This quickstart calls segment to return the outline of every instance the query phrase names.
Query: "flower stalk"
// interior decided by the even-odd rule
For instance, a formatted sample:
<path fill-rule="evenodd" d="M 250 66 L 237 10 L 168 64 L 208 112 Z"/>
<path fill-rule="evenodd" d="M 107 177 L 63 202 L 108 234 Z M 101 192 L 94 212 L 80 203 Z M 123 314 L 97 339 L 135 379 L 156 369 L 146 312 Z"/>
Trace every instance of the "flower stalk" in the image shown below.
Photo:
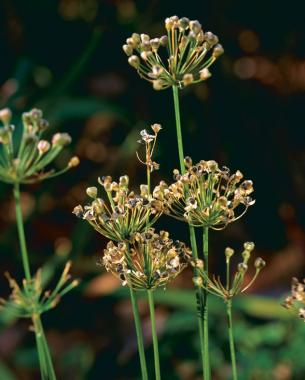
<path fill-rule="evenodd" d="M 155 379 L 157 380 L 161 380 L 160 362 L 159 357 L 158 339 L 156 326 L 155 311 L 153 292 L 151 289 L 148 289 L 147 292 L 149 306 L 151 325 L 152 336 L 153 346 L 154 355 L 155 375 Z"/>
<path fill-rule="evenodd" d="M 137 343 L 138 347 L 139 355 L 141 370 L 142 380 L 148 380 L 148 374 L 145 354 L 145 350 L 144 346 L 142 328 L 141 323 L 138 306 L 135 292 L 132 286 L 129 286 L 129 290 L 132 308 L 134 320 L 137 339 Z"/>
<path fill-rule="evenodd" d="M 210 378 L 205 376 L 210 373 L 209 367 L 208 352 L 208 339 L 206 339 L 206 335 L 208 331 L 207 326 L 207 319 L 205 321 L 205 317 L 207 318 L 207 295 L 202 293 L 206 292 L 196 286 L 196 295 L 195 293 L 197 304 L 197 318 L 200 342 L 200 350 L 201 354 L 202 368 L 205 380 Z M 172 87 L 173 92 L 174 108 L 175 112 L 176 128 L 177 142 L 180 166 L 181 173 L 184 174 L 186 170 L 184 160 L 184 153 L 183 142 L 180 113 L 179 94 L 177 85 Z M 189 224 L 189 230 L 190 240 L 192 252 L 194 259 L 198 259 L 198 251 L 195 230 L 194 226 Z M 196 268 L 193 273 L 196 275 Z"/>
<path fill-rule="evenodd" d="M 233 380 L 238 380 L 238 378 L 236 362 L 235 345 L 234 340 L 233 326 L 232 315 L 232 299 L 228 299 L 226 302 L 227 317 L 228 323 L 228 329 L 229 341 L 231 360 L 232 370 L 232 374 Z"/>

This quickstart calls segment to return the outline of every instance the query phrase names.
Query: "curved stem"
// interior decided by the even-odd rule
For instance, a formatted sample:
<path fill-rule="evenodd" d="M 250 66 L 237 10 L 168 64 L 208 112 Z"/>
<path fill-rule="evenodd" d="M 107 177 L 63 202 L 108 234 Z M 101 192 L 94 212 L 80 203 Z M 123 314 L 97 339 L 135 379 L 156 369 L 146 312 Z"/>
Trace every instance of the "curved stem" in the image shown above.
<path fill-rule="evenodd" d="M 228 324 L 228 328 L 229 340 L 231 357 L 232 367 L 232 372 L 233 380 L 238 380 L 238 378 L 236 362 L 235 348 L 234 341 L 233 327 L 232 314 L 232 300 L 230 299 L 226 302 L 227 310 Z"/>
<path fill-rule="evenodd" d="M 161 380 L 160 366 L 159 355 L 158 342 L 158 338 L 156 328 L 155 312 L 154 307 L 153 291 L 151 290 L 147 290 L 149 306 L 151 323 L 152 336 L 153 344 L 154 355 L 155 373 L 155 379 L 157 380 Z"/>
<path fill-rule="evenodd" d="M 204 364 L 205 362 L 204 371 L 204 379 L 209 380 L 211 375 L 210 371 L 209 350 L 209 337 L 208 314 L 208 293 L 205 286 L 203 292 L 203 313 L 204 335 Z M 208 236 L 209 230 L 206 226 L 203 230 L 203 246 L 204 266 L 204 270 L 208 277 Z"/>
<path fill-rule="evenodd" d="M 134 319 L 136 333 L 137 339 L 138 349 L 140 361 L 142 380 L 148 380 L 147 366 L 146 363 L 145 352 L 144 347 L 142 330 L 138 306 L 135 293 L 135 292 L 130 284 L 129 288 L 132 307 Z"/>
<path fill-rule="evenodd" d="M 23 267 L 26 280 L 29 281 L 31 280 L 31 276 L 30 269 L 28 254 L 26 242 L 24 228 L 22 213 L 20 201 L 20 187 L 19 183 L 15 183 L 14 188 L 15 207 L 16 211 L 16 219 L 19 239 L 22 259 Z"/>
<path fill-rule="evenodd" d="M 33 314 L 32 319 L 34 327 L 37 347 L 38 354 L 40 367 L 41 375 L 42 380 L 56 380 L 56 376 L 53 365 L 51 356 L 46 338 L 40 316 L 39 314 Z"/>

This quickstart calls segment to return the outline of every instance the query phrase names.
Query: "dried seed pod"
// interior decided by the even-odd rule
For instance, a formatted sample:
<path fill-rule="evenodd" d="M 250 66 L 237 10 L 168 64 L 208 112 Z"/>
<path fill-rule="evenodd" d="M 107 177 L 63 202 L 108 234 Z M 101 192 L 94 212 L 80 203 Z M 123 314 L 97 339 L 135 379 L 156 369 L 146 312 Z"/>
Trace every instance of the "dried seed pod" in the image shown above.
<path fill-rule="evenodd" d="M 181 89 L 194 83 L 207 80 L 211 75 L 208 69 L 223 52 L 223 48 L 218 42 L 218 37 L 210 32 L 203 33 L 201 24 L 196 20 L 191 21 L 185 17 L 180 18 L 176 16 L 172 16 L 165 19 L 165 28 L 168 32 L 168 36 L 164 35 L 159 38 L 152 38 L 145 34 L 137 35 L 136 42 L 133 34 L 127 41 L 127 44 L 123 45 L 123 49 L 129 57 L 128 60 L 129 64 L 135 68 L 141 77 L 152 83 L 154 90 L 162 90 L 172 86 L 176 86 Z M 170 55 L 163 60 L 161 52 L 165 46 Z"/>

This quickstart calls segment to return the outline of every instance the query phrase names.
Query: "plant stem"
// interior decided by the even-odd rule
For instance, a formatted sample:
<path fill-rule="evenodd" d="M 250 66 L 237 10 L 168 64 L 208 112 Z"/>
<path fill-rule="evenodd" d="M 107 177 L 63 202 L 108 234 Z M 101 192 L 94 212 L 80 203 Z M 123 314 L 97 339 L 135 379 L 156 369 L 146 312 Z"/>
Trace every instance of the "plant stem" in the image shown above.
<path fill-rule="evenodd" d="M 153 345 L 154 354 L 155 374 L 155 379 L 157 380 L 161 380 L 160 365 L 159 357 L 158 340 L 156 328 L 155 312 L 154 307 L 153 291 L 152 290 L 148 290 L 147 289 L 150 314 L 151 324 L 152 335 Z"/>
<path fill-rule="evenodd" d="M 184 158 L 183 143 L 180 114 L 179 99 L 178 89 L 177 85 L 172 87 L 173 91 L 174 106 L 175 112 L 176 126 L 177 140 L 179 156 L 180 166 L 182 174 L 184 174 L 185 170 Z"/>
<path fill-rule="evenodd" d="M 15 205 L 16 211 L 16 219 L 19 239 L 22 259 L 23 267 L 26 280 L 29 281 L 31 280 L 31 276 L 30 269 L 28 254 L 26 242 L 24 228 L 22 213 L 20 201 L 20 187 L 19 183 L 15 183 L 14 188 Z"/>
<path fill-rule="evenodd" d="M 146 363 L 145 352 L 144 347 L 142 330 L 138 306 L 135 293 L 135 292 L 130 284 L 129 288 L 132 307 L 135 325 L 136 334 L 137 338 L 138 349 L 140 361 L 142 380 L 148 380 L 147 366 Z"/>
<path fill-rule="evenodd" d="M 237 370 L 236 363 L 235 347 L 234 342 L 233 326 L 232 317 L 232 301 L 230 298 L 226 303 L 227 308 L 228 326 L 229 339 L 231 358 L 232 366 L 232 370 L 233 380 L 238 380 Z"/>
<path fill-rule="evenodd" d="M 204 370 L 204 380 L 210 380 L 210 371 L 209 348 L 209 337 L 208 314 L 208 293 L 205 286 L 203 293 L 203 313 L 204 335 L 204 361 L 205 365 Z M 204 266 L 204 270 L 208 277 L 208 237 L 209 231 L 208 227 L 203 227 L 203 246 Z"/>
<path fill-rule="evenodd" d="M 208 354 L 206 351 L 204 342 L 206 341 L 204 330 L 204 315 L 203 308 L 204 300 L 203 291 L 200 287 L 196 287 L 197 314 L 198 327 L 200 338 L 200 347 L 202 364 L 202 368 L 205 375 L 206 367 L 209 374 L 209 362 L 206 361 L 206 357 Z M 185 173 L 184 154 L 182 133 L 181 124 L 180 112 L 179 99 L 178 88 L 175 86 L 173 86 L 173 94 L 175 114 L 176 126 L 177 138 L 177 142 L 179 155 L 180 169 L 182 174 Z M 195 259 L 198 259 L 198 252 L 196 239 L 195 230 L 193 226 L 189 225 L 190 243 L 191 241 L 192 254 Z M 209 376 L 204 375 L 204 379 L 208 380 Z M 197 271 L 195 267 L 194 272 L 195 276 L 197 275 Z"/>
<path fill-rule="evenodd" d="M 44 332 L 43 326 L 39 314 L 34 314 L 32 317 L 34 327 L 38 354 L 40 366 L 42 380 L 56 380 L 56 377 L 49 349 Z M 24 229 L 24 225 L 23 220 L 20 199 L 20 184 L 15 182 L 14 189 L 14 193 L 16 213 L 16 218 L 20 247 L 23 266 L 25 277 L 28 282 L 32 280 L 31 276 L 29 260 Z"/>
<path fill-rule="evenodd" d="M 47 342 L 44 331 L 40 316 L 39 314 L 33 314 L 32 319 L 34 325 L 36 341 L 39 360 L 42 380 L 56 380 L 56 376 L 53 365 L 52 361 L 51 356 Z"/>

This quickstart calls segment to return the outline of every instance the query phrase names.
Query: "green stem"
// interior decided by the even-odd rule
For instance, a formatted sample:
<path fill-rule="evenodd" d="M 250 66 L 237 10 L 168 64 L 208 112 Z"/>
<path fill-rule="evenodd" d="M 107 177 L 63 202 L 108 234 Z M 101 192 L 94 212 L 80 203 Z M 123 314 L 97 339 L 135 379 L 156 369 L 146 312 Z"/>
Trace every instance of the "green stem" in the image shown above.
<path fill-rule="evenodd" d="M 156 328 L 155 312 L 154 307 L 153 291 L 151 290 L 147 290 L 149 306 L 151 323 L 152 336 L 153 344 L 154 356 L 155 372 L 155 376 L 156 380 L 161 380 L 160 365 L 159 357 L 158 340 Z"/>
<path fill-rule="evenodd" d="M 137 340 L 140 363 L 141 368 L 142 380 L 148 380 L 148 376 L 147 369 L 145 354 L 143 339 L 142 329 L 140 320 L 139 311 L 136 298 L 135 292 L 130 284 L 129 288 L 132 307 L 135 325 Z"/>
<path fill-rule="evenodd" d="M 205 341 L 206 341 L 204 329 L 204 325 L 205 323 L 203 319 L 204 317 L 203 307 L 204 303 L 204 293 L 203 289 L 196 287 L 197 313 L 198 326 L 200 341 L 200 348 L 202 364 L 202 368 L 205 375 L 205 371 L 209 371 L 209 365 L 207 360 L 206 362 L 206 355 L 208 358 L 208 353 L 205 348 Z M 180 114 L 179 97 L 178 88 L 175 86 L 173 86 L 173 94 L 175 114 L 176 126 L 177 138 L 177 142 L 179 155 L 180 169 L 182 174 L 185 173 L 184 154 L 183 143 Z M 193 257 L 198 260 L 198 252 L 194 227 L 189 225 L 189 229 L 190 239 Z M 204 379 L 207 380 L 210 378 L 204 375 Z M 195 268 L 194 273 L 196 277 L 197 271 Z"/>
<path fill-rule="evenodd" d="M 179 156 L 180 166 L 182 174 L 184 174 L 185 170 L 184 158 L 183 143 L 182 133 L 181 126 L 180 110 L 179 103 L 179 98 L 178 89 L 177 85 L 172 87 L 173 91 L 174 107 L 175 111 L 176 127 L 177 139 Z"/>
<path fill-rule="evenodd" d="M 32 320 L 34 325 L 36 340 L 37 347 L 39 360 L 42 380 L 56 380 L 56 376 L 53 365 L 47 341 L 45 335 L 42 323 L 40 317 L 37 313 L 32 316 Z"/>
<path fill-rule="evenodd" d="M 31 280 L 31 276 L 30 269 L 28 254 L 26 242 L 24 228 L 22 213 L 20 201 L 20 187 L 19 183 L 15 183 L 14 188 L 15 205 L 16 211 L 16 219 L 19 239 L 22 259 L 23 267 L 26 280 L 29 281 Z"/>
<path fill-rule="evenodd" d="M 232 301 L 230 298 L 226 303 L 227 307 L 228 327 L 229 339 L 231 358 L 232 366 L 232 370 L 233 380 L 238 380 L 238 376 L 237 372 L 236 361 L 235 349 L 234 340 L 233 328 L 232 315 Z"/>
<path fill-rule="evenodd" d="M 203 321 L 204 327 L 203 325 L 204 331 L 204 364 L 205 362 L 204 371 L 204 379 L 209 380 L 211 375 L 210 371 L 209 348 L 209 337 L 208 314 L 208 293 L 205 286 L 204 288 L 203 293 Z M 204 271 L 206 272 L 206 276 L 208 276 L 208 241 L 209 231 L 208 227 L 203 227 L 203 245 L 204 267 Z"/>

